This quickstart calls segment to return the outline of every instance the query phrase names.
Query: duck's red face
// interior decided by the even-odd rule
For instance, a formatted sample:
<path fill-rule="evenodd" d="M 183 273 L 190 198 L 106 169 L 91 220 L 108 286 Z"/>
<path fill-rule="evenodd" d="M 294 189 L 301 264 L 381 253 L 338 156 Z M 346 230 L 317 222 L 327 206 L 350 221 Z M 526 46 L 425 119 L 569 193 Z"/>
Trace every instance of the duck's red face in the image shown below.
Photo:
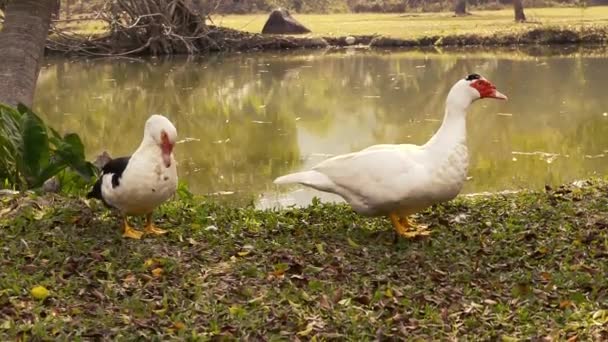
<path fill-rule="evenodd" d="M 161 133 L 161 143 L 160 145 L 162 153 L 162 156 L 164 164 L 167 168 L 171 166 L 171 156 L 174 145 L 174 144 L 170 139 L 167 133 L 163 130 Z"/>
<path fill-rule="evenodd" d="M 499 92 L 493 84 L 487 80 L 483 78 L 478 79 L 474 80 L 470 83 L 470 86 L 477 90 L 480 94 L 480 98 L 490 98 L 506 100 L 508 99 L 507 96 Z"/>

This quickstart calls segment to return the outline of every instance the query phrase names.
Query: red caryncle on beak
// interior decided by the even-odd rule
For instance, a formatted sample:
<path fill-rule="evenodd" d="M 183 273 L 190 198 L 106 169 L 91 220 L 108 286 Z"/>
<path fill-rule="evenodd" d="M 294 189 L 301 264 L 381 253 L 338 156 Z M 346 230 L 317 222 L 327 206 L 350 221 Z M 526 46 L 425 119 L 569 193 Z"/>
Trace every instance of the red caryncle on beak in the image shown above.
<path fill-rule="evenodd" d="M 494 85 L 488 81 L 484 79 L 480 79 L 469 84 L 479 92 L 481 98 L 492 98 L 496 99 L 507 100 L 508 98 L 507 96 L 498 91 Z"/>
<path fill-rule="evenodd" d="M 164 164 L 167 168 L 171 166 L 171 156 L 174 145 L 175 144 L 171 143 L 166 133 L 164 131 L 161 135 L 161 146 L 162 156 Z"/>

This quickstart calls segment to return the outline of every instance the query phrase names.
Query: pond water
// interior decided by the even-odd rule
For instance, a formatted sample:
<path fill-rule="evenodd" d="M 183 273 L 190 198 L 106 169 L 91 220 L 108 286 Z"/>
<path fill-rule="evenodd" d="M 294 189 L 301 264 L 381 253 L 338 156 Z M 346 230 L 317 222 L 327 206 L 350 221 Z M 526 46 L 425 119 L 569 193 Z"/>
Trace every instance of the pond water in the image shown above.
<path fill-rule="evenodd" d="M 468 114 L 468 140 L 471 158 L 470 177 L 463 191 L 474 192 L 538 188 L 594 175 L 604 175 L 608 169 L 608 56 L 605 50 L 549 49 L 531 51 L 513 50 L 484 50 L 470 48 L 456 51 L 385 51 L 355 50 L 219 55 L 198 58 L 142 59 L 76 59 L 50 58 L 41 72 L 37 90 L 35 108 L 54 127 L 63 132 L 78 132 L 83 139 L 91 159 L 106 149 L 112 156 L 126 155 L 134 151 L 140 141 L 145 120 L 151 113 L 164 113 L 174 122 L 183 141 L 176 148 L 180 176 L 195 194 L 215 194 L 235 201 L 254 198 L 260 207 L 282 204 L 307 204 L 314 195 L 330 201 L 337 198 L 297 187 L 279 188 L 271 183 L 276 176 L 310 167 L 329 156 L 358 150 L 376 143 L 424 143 L 439 126 L 444 112 L 444 99 L 453 82 L 472 72 L 482 73 L 510 98 L 507 102 L 488 100 L 475 102 Z"/>

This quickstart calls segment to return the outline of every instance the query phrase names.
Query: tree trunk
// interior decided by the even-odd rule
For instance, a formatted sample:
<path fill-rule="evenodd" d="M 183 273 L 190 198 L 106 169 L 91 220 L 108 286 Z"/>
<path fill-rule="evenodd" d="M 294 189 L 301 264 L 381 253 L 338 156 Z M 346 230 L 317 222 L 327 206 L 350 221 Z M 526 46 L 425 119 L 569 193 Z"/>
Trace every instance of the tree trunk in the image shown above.
<path fill-rule="evenodd" d="M 65 5 L 66 19 L 70 19 L 71 17 L 71 6 L 72 0 L 66 0 L 64 4 Z"/>
<path fill-rule="evenodd" d="M 467 14 L 466 9 L 466 0 L 456 0 L 455 9 L 455 15 L 460 16 L 466 15 Z"/>
<path fill-rule="evenodd" d="M 57 8 L 56 0 L 13 0 L 8 2 L 5 12 L 5 20 L 3 28 L 0 34 L 0 79 L 0 101 L 11 105 L 15 105 L 20 102 L 28 106 L 32 105 L 37 78 L 43 58 L 45 45 L 51 21 L 51 15 Z"/>
<path fill-rule="evenodd" d="M 513 0 L 515 19 L 516 22 L 524 22 L 526 21 L 526 17 L 525 17 L 523 5 L 522 0 Z"/>

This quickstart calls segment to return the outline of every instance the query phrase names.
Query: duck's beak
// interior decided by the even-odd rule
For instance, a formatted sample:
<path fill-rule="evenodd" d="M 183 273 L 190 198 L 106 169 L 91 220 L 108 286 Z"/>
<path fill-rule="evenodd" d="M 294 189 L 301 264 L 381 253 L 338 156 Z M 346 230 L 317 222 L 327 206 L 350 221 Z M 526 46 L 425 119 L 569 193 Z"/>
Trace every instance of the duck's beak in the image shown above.
<path fill-rule="evenodd" d="M 488 97 L 502 100 L 508 100 L 508 97 L 497 90 L 495 88 L 494 91 L 493 95 L 492 95 Z"/>
<path fill-rule="evenodd" d="M 174 145 L 175 144 L 171 143 L 167 135 L 162 135 L 161 140 L 161 147 L 163 163 L 164 163 L 165 167 L 169 168 L 171 166 L 172 160 L 171 156 Z"/>

